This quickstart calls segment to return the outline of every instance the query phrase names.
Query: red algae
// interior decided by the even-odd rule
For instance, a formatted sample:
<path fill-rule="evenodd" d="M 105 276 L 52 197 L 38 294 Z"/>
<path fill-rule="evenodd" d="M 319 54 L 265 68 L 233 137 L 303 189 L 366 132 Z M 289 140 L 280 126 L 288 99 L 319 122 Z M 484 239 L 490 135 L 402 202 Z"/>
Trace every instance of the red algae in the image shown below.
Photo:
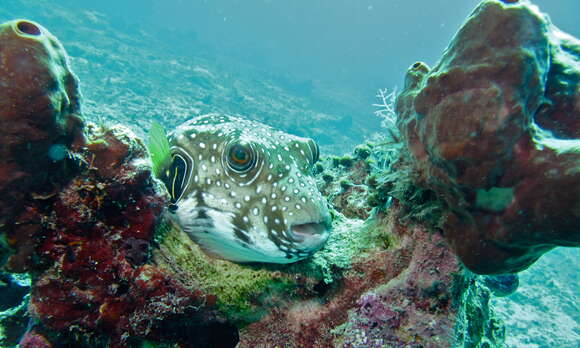
<path fill-rule="evenodd" d="M 33 277 L 29 311 L 39 330 L 52 332 L 46 336 L 33 331 L 27 332 L 20 343 L 24 347 L 51 347 L 71 340 L 68 336 L 71 332 L 83 342 L 99 336 L 111 346 L 127 346 L 129 338 L 158 340 L 167 336 L 161 323 L 184 316 L 191 318 L 206 308 L 206 296 L 203 292 L 188 290 L 170 275 L 149 264 L 149 249 L 166 203 L 165 194 L 154 184 L 144 145 L 128 130 L 122 127 L 84 127 L 80 117 L 80 97 L 77 79 L 69 69 L 66 54 L 57 39 L 36 23 L 20 20 L 0 25 L 0 96 L 0 127 L 0 142 L 8 145 L 1 148 L 0 181 L 2 231 L 10 248 L 4 267 L 12 271 L 32 273 Z M 212 320 L 213 316 L 208 313 L 200 323 Z M 180 342 L 179 335 L 174 334 L 170 340 Z M 215 303 L 211 295 L 208 302 Z"/>

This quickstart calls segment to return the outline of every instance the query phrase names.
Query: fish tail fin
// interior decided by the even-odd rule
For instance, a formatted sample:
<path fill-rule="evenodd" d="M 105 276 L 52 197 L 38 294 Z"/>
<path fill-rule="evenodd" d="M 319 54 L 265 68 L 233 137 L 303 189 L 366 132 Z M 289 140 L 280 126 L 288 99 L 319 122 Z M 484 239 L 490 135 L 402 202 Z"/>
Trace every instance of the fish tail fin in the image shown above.
<path fill-rule="evenodd" d="M 159 179 L 162 175 L 163 171 L 168 165 L 171 159 L 170 145 L 164 128 L 162 125 L 155 121 L 154 120 L 149 131 L 148 148 L 150 153 L 153 166 L 153 173 Z"/>

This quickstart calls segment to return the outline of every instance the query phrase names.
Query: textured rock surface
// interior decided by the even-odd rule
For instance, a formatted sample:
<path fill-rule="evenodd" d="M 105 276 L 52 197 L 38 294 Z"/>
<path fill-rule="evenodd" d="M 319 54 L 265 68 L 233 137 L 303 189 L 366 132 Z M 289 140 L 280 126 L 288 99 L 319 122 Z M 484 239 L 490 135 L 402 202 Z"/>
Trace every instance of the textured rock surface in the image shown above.
<path fill-rule="evenodd" d="M 210 299 L 200 291 L 187 289 L 168 274 L 147 263 L 156 223 L 164 208 L 165 196 L 152 179 L 146 148 L 130 131 L 122 127 L 99 127 L 91 124 L 84 128 L 80 119 L 80 103 L 76 79 L 68 67 L 66 54 L 58 40 L 44 28 L 33 22 L 20 20 L 0 25 L 0 106 L 2 170 L 0 210 L 2 233 L 6 247 L 4 267 L 10 271 L 29 272 L 33 278 L 28 311 L 33 320 L 21 342 L 22 347 L 48 347 L 52 345 L 127 346 L 132 340 L 145 338 L 178 342 L 203 342 L 206 336 L 200 328 L 216 319 L 206 308 L 211 306 Z M 181 317 L 199 318 L 188 322 L 182 321 L 167 338 L 166 324 Z"/>
<path fill-rule="evenodd" d="M 445 52 L 440 62 L 432 69 L 421 63 L 416 64 L 407 72 L 406 83 L 397 103 L 398 125 L 412 154 L 417 182 L 439 194 L 451 209 L 444 221 L 445 237 L 465 265 L 476 272 L 486 274 L 516 272 L 526 268 L 554 246 L 580 246 L 580 140 L 577 133 L 580 128 L 580 42 L 556 29 L 537 8 L 524 1 L 504 2 L 489 0 L 482 2 L 468 19 Z"/>
<path fill-rule="evenodd" d="M 53 194 L 58 182 L 63 180 L 68 158 L 58 153 L 65 152 L 75 139 L 82 142 L 81 123 L 79 116 L 79 95 L 76 76 L 70 71 L 64 50 L 58 40 L 42 27 L 27 21 L 13 21 L 0 25 L 0 117 L 0 197 L 0 230 L 9 231 L 13 236 L 24 235 L 30 236 L 35 228 L 25 223 L 29 217 L 23 206 L 24 202 L 31 198 Z M 62 156 L 58 162 L 54 160 L 55 156 Z M 13 243 L 13 239 L 6 242 Z"/>

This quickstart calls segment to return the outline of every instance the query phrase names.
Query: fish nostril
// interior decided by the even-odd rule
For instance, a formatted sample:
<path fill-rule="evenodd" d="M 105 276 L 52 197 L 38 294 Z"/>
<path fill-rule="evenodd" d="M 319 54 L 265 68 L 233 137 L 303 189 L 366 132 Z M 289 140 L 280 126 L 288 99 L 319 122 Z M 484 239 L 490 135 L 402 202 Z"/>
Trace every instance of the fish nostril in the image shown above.
<path fill-rule="evenodd" d="M 30 35 L 37 36 L 41 34 L 40 28 L 34 24 L 30 22 L 26 21 L 19 21 L 16 26 L 19 31 L 24 34 Z"/>

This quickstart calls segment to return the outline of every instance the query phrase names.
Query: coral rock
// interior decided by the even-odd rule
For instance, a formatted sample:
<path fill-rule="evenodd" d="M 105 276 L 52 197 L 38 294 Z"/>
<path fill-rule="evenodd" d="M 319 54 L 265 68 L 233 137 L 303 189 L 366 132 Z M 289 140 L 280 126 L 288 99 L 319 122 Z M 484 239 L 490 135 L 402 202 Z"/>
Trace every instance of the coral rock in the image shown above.
<path fill-rule="evenodd" d="M 81 173 L 62 188 L 61 192 L 50 200 L 54 209 L 40 218 L 46 223 L 39 234 L 43 237 L 34 245 L 35 257 L 28 262 L 40 262 L 40 266 L 33 264 L 28 268 L 43 269 L 33 284 L 29 311 L 42 325 L 58 333 L 75 328 L 77 334 L 85 333 L 89 335 L 102 334 L 110 337 L 110 346 L 126 345 L 127 337 L 160 340 L 165 334 L 161 329 L 163 322 L 181 316 L 192 317 L 202 312 L 206 305 L 205 293 L 188 290 L 169 274 L 147 263 L 156 225 L 164 210 L 165 200 L 151 176 L 151 170 L 144 158 L 146 152 L 142 144 L 128 130 L 121 127 L 102 129 L 91 126 L 87 135 L 89 145 L 77 154 L 91 163 Z M 114 148 L 99 160 L 95 160 L 107 145 Z"/>
<path fill-rule="evenodd" d="M 370 230 L 363 230 L 358 233 L 384 233 L 393 237 L 394 241 L 387 249 L 379 247 L 359 252 L 338 284 L 332 284 L 323 296 L 317 299 L 303 300 L 285 304 L 274 310 L 260 320 L 241 329 L 239 347 L 281 346 L 292 347 L 412 347 L 429 343 L 428 347 L 446 347 L 487 341 L 499 345 L 503 339 L 503 332 L 498 322 L 491 317 L 489 308 L 473 299 L 489 298 L 488 291 L 477 286 L 474 280 L 462 267 L 438 234 L 431 234 L 422 226 L 409 227 L 397 224 L 401 210 L 396 205 L 388 214 L 378 216 L 368 222 Z"/>
<path fill-rule="evenodd" d="M 16 20 L 0 25 L 0 105 L 0 194 L 0 226 L 9 220 L 22 209 L 22 203 L 30 192 L 44 193 L 50 190 L 56 172 L 61 171 L 66 150 L 74 141 L 82 141 L 81 129 L 82 123 L 79 117 L 80 96 L 75 75 L 70 71 L 66 54 L 60 42 L 44 28 L 33 22 L 22 20 Z"/>
<path fill-rule="evenodd" d="M 479 5 L 457 34 L 437 65 L 432 69 L 419 62 L 408 70 L 405 86 L 397 101 L 398 126 L 412 155 L 417 184 L 437 192 L 451 208 L 444 222 L 445 237 L 463 263 L 473 271 L 484 274 L 516 272 L 528 267 L 544 253 L 556 246 L 580 246 L 580 138 L 580 41 L 560 31 L 534 6 L 526 2 L 486 0 Z"/>
<path fill-rule="evenodd" d="M 68 154 L 69 148 L 83 143 L 82 127 L 77 80 L 69 68 L 66 54 L 60 42 L 44 28 L 30 21 L 18 20 L 0 24 L 0 144 L 0 231 L 8 234 L 8 245 L 19 245 L 8 266 L 15 270 L 25 270 L 22 266 L 32 254 L 32 246 L 18 241 L 26 240 L 31 241 L 40 228 L 35 216 L 35 208 L 25 206 L 32 200 L 42 200 L 54 194 L 62 183 L 69 178 L 69 169 L 73 167 Z"/>
<path fill-rule="evenodd" d="M 68 59 L 61 44 L 43 27 L 30 21 L 18 20 L 0 25 L 0 166 L 0 231 L 10 254 L 4 264 L 10 271 L 33 273 L 29 310 L 33 325 L 21 342 L 22 347 L 50 347 L 54 344 L 76 346 L 108 343 L 110 347 L 131 345 L 129 340 L 166 340 L 172 342 L 190 342 L 187 332 L 166 334 L 163 324 L 184 317 L 191 319 L 186 328 L 199 327 L 216 320 L 215 315 L 205 309 L 216 301 L 199 290 L 186 288 L 170 274 L 148 263 L 156 226 L 164 211 L 166 196 L 152 175 L 144 144 L 123 126 L 99 127 L 92 124 L 84 125 L 80 117 L 80 104 L 77 80 L 68 67 Z"/>

